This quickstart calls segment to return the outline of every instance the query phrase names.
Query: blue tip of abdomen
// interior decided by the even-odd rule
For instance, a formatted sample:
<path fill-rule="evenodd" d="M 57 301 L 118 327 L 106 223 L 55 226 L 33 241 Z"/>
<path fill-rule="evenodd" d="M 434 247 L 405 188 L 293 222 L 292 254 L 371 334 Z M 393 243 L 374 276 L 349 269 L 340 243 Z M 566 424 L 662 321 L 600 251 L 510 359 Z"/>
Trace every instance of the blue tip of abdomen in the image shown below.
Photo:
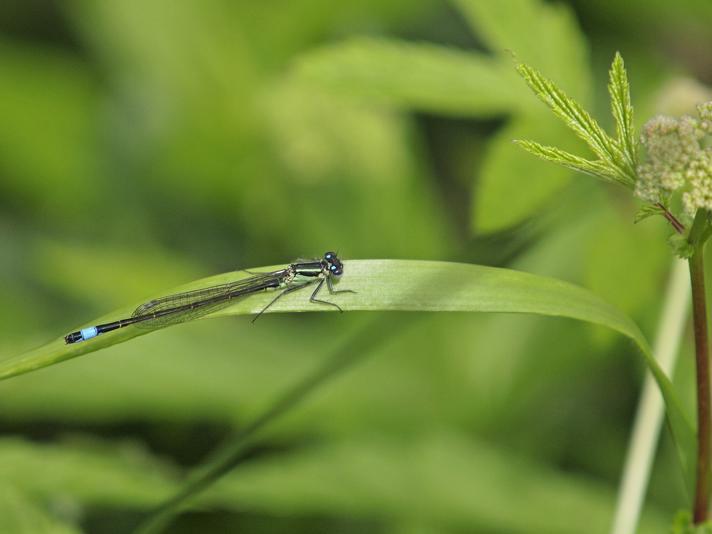
<path fill-rule="evenodd" d="M 85 328 L 80 330 L 80 332 L 82 340 L 87 340 L 94 337 L 98 335 L 98 330 L 96 326 L 92 326 L 92 327 Z"/>

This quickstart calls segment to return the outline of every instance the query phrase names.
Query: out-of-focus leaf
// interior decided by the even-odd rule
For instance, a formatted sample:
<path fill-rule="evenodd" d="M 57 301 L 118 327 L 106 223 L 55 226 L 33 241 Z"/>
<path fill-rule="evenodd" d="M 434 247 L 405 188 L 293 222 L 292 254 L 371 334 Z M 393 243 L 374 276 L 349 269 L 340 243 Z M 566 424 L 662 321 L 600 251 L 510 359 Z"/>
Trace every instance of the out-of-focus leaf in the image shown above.
<path fill-rule="evenodd" d="M 513 141 L 532 134 L 532 128 L 543 133 L 542 124 L 546 124 L 546 119 L 533 118 L 527 119 L 515 120 L 496 134 L 490 142 L 486 156 L 479 170 L 480 177 L 474 191 L 475 202 L 473 217 L 475 228 L 481 231 L 494 231 L 536 214 L 537 210 L 545 209 L 552 195 L 567 182 L 571 173 L 567 170 L 536 159 L 519 148 Z M 557 138 L 558 134 L 543 135 L 550 141 Z M 551 126 L 551 132 L 556 132 L 556 126 Z"/>
<path fill-rule="evenodd" d="M 115 245 L 108 247 L 103 243 L 58 243 L 54 241 L 38 240 L 33 243 L 32 259 L 33 279 L 44 283 L 54 291 L 65 293 L 75 299 L 81 299 L 93 304 L 107 306 L 110 302 L 118 306 L 129 298 L 141 295 L 153 288 L 168 284 L 178 284 L 182 280 L 188 279 L 197 272 L 197 267 L 188 259 L 169 255 L 165 252 L 156 249 L 146 250 L 135 245 L 130 249 Z M 123 276 L 117 280 L 117 273 L 131 273 L 131 276 Z M 53 269 L 47 270 L 46 265 L 51 265 Z M 107 285 L 107 280 L 113 281 Z"/>
<path fill-rule="evenodd" d="M 630 224 L 630 213 L 616 211 L 608 207 L 601 207 L 597 225 L 598 231 L 588 239 L 586 256 L 584 263 L 584 285 L 627 313 L 636 314 L 657 306 L 660 299 L 665 273 L 669 266 L 669 253 L 665 244 L 665 237 L 669 232 L 666 222 L 662 220 L 650 221 L 637 225 Z M 659 288 L 657 291 L 650 288 Z"/>
<path fill-rule="evenodd" d="M 534 0 L 506 0 L 502 2 L 481 2 L 477 0 L 457 0 L 457 4 L 474 30 L 510 69 L 514 68 L 507 50 L 519 59 L 545 70 L 584 105 L 588 103 L 590 80 L 586 43 L 569 8 L 561 4 L 553 5 Z M 513 138 L 531 138 L 555 146 L 570 147 L 569 134 L 553 125 L 550 118 L 542 117 L 533 100 L 522 95 L 520 109 L 524 115 L 503 134 L 498 135 L 493 141 L 488 158 L 483 162 L 473 198 L 473 225 L 476 231 L 489 232 L 510 226 L 536 213 L 550 196 L 566 183 L 570 173 L 544 168 L 513 155 L 516 147 L 502 145 Z M 530 129 L 523 130 L 526 123 Z"/>
<path fill-rule="evenodd" d="M 322 244 L 327 247 L 341 241 L 347 228 L 353 242 L 366 243 L 361 253 L 371 255 L 407 256 L 413 259 L 433 255 L 448 256 L 451 241 L 438 200 L 421 169 L 423 160 L 410 149 L 412 122 L 399 114 L 363 105 L 333 93 L 287 78 L 265 93 L 263 107 L 267 125 L 275 139 L 275 150 L 295 182 L 307 190 L 306 194 L 296 189 L 289 210 L 289 219 L 298 221 L 309 232 L 298 232 L 290 237 L 294 250 L 309 249 Z M 341 214 L 338 220 L 332 218 L 325 221 L 323 208 L 308 200 L 322 193 L 329 203 L 329 212 Z M 380 240 L 373 239 L 373 228 L 379 228 Z M 334 184 L 339 184 L 341 194 L 335 194 Z"/>
<path fill-rule="evenodd" d="M 34 502 L 25 494 L 18 490 L 16 486 L 3 483 L 0 487 L 0 532 L 11 534 L 80 534 L 80 529 L 71 525 L 52 516 Z"/>
<path fill-rule="evenodd" d="M 98 127 L 95 115 L 98 110 L 98 91 L 82 63 L 55 50 L 25 47 L 2 40 L 0 46 L 0 115 L 0 171 L 2 175 L 0 190 L 5 202 L 18 202 L 36 209 L 45 216 L 59 222 L 72 217 L 65 207 L 93 203 L 99 196 L 99 190 L 94 184 L 99 168 L 96 156 Z"/>
<path fill-rule="evenodd" d="M 478 0 L 454 0 L 455 4 L 464 16 L 473 30 L 496 55 L 500 55 L 505 59 L 512 59 L 508 54 L 513 54 L 518 60 L 535 65 L 538 69 L 543 69 L 579 97 L 587 97 L 588 61 L 587 47 L 572 10 L 564 4 L 554 4 L 533 0 L 508 0 L 493 2 L 485 2 Z"/>
<path fill-rule="evenodd" d="M 687 510 L 682 510 L 677 513 L 674 519 L 671 532 L 673 534 L 708 534 L 712 533 L 712 520 L 706 521 L 700 524 L 695 524 L 693 521 L 692 514 Z"/>
<path fill-rule="evenodd" d="M 59 496 L 66 500 L 65 506 L 88 504 L 109 506 L 144 507 L 154 503 L 172 489 L 174 473 L 138 446 L 127 444 L 116 446 L 105 445 L 98 442 L 87 442 L 70 444 L 40 445 L 13 438 L 0 439 L 0 479 L 12 484 L 33 497 L 50 500 Z"/>
<path fill-rule="evenodd" d="M 549 6 L 535 0 L 508 0 L 501 2 L 478 2 L 465 0 L 457 3 L 470 23 L 495 53 L 491 56 L 434 45 L 390 40 L 352 40 L 304 55 L 297 64 L 296 75 L 341 94 L 354 95 L 377 103 L 447 115 L 485 117 L 509 115 L 530 125 L 524 135 L 541 140 L 541 134 L 555 134 L 545 139 L 547 143 L 558 146 L 567 144 L 568 134 L 552 127 L 553 119 L 541 114 L 535 102 L 516 79 L 513 61 L 508 50 L 541 68 L 551 68 L 552 75 L 583 102 L 587 102 L 589 82 L 585 47 L 568 8 Z M 480 175 L 474 197 L 473 226 L 479 232 L 490 232 L 510 226 L 535 213 L 549 196 L 564 184 L 568 175 L 526 161 L 507 170 L 508 162 L 517 151 L 516 147 L 495 146 L 488 151 L 480 169 Z M 525 183 L 520 172 L 508 172 L 518 167 L 527 169 Z M 526 14 L 512 17 L 513 12 Z M 494 142 L 503 142 L 500 135 Z"/>
<path fill-rule="evenodd" d="M 416 109 L 455 115 L 490 116 L 505 113 L 517 105 L 516 97 L 521 91 L 507 82 L 511 77 L 494 58 L 439 45 L 392 40 L 358 38 L 306 54 L 296 64 L 296 74 L 302 78 L 317 83 L 338 93 L 378 102 L 391 104 L 401 108 Z"/>
<path fill-rule="evenodd" d="M 599 532 L 609 522 L 614 495 L 610 488 L 585 478 L 563 475 L 548 468 L 457 434 L 433 433 L 407 440 L 371 437 L 344 443 L 327 443 L 285 455 L 269 455 L 246 462 L 201 497 L 199 505 L 242 511 L 249 509 L 276 515 L 309 516 L 316 514 L 335 514 L 377 519 L 388 523 L 406 520 L 455 528 L 476 526 L 481 529 L 503 528 L 515 533 L 570 532 L 571 515 L 558 513 L 563 507 L 577 517 L 587 517 L 580 533 Z M 175 473 L 145 451 L 131 445 L 111 446 L 86 442 L 40 445 L 13 439 L 0 440 L 0 477 L 26 494 L 39 499 L 53 499 L 62 494 L 66 506 L 85 507 L 116 506 L 144 510 L 154 505 L 176 487 Z M 645 532 L 663 533 L 666 522 L 652 509 L 643 525 Z M 526 495 L 515 515 L 507 505 L 513 490 Z"/>
<path fill-rule="evenodd" d="M 134 188 L 152 201 L 151 210 L 170 213 L 180 209 L 187 218 L 210 218 L 217 222 L 239 223 L 255 242 L 265 240 L 287 224 L 288 204 L 286 195 L 274 195 L 275 190 L 283 190 L 284 180 L 278 173 L 262 131 L 256 100 L 264 80 L 240 27 L 246 21 L 229 3 L 209 1 L 174 4 L 166 0 L 86 2 L 70 2 L 68 12 L 87 45 L 107 67 L 113 89 L 109 103 L 111 130 L 120 159 L 131 163 L 130 178 L 136 181 Z M 272 216 L 264 217 L 265 206 L 269 206 Z M 150 211 L 140 216 L 151 217 Z"/>
<path fill-rule="evenodd" d="M 602 23 L 617 35 L 624 35 L 628 32 L 635 32 L 636 36 L 635 42 L 640 44 L 645 51 L 666 29 L 676 31 L 678 35 L 691 39 L 689 47 L 696 42 L 695 38 L 704 40 L 706 35 L 705 29 L 712 21 L 712 5 L 708 2 L 696 0 L 682 0 L 673 4 L 663 0 L 629 0 L 625 2 L 611 2 L 603 0 L 576 3 L 584 18 Z"/>
<path fill-rule="evenodd" d="M 452 527 L 474 527 L 478 531 L 498 531 L 516 533 L 571 533 L 573 518 L 587 518 L 572 528 L 579 533 L 600 533 L 609 526 L 613 502 L 612 492 L 603 485 L 577 477 L 562 475 L 487 446 L 480 442 L 455 435 L 428 435 L 408 441 L 373 438 L 349 443 L 316 447 L 285 457 L 253 462 L 241 466 L 207 495 L 209 500 L 228 499 L 225 504 L 234 503 L 264 511 L 279 510 L 288 514 L 323 514 L 336 509 L 347 515 L 391 518 L 403 516 Z M 643 526 L 646 532 L 665 533 L 666 523 L 662 516 L 651 515 Z M 510 499 L 513 494 L 527 495 L 518 505 L 516 514 L 511 514 Z"/>

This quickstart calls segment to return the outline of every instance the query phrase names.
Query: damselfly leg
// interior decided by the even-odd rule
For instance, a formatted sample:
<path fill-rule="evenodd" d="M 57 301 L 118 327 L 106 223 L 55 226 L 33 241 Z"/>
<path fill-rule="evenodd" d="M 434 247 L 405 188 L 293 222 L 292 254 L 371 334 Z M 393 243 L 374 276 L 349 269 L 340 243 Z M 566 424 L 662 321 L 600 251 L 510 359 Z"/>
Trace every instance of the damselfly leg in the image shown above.
<path fill-rule="evenodd" d="M 349 289 L 343 289 L 339 290 L 334 288 L 332 279 L 330 278 L 326 278 L 327 286 L 330 294 L 349 293 L 356 294 L 357 292 L 353 290 Z"/>
<path fill-rule="evenodd" d="M 269 308 L 278 300 L 284 295 L 304 288 L 313 284 L 317 280 L 286 288 L 282 291 L 263 308 L 256 315 L 251 322 L 253 323 Z"/>

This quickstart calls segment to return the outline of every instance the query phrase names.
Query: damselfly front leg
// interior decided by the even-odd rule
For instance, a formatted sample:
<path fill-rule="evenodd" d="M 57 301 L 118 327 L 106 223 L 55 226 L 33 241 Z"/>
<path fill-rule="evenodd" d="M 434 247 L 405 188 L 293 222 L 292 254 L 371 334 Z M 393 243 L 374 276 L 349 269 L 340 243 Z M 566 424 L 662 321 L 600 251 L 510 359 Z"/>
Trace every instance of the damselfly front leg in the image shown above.
<path fill-rule="evenodd" d="M 342 308 L 337 304 L 319 299 L 316 298 L 324 283 L 325 280 L 331 293 L 333 293 L 332 288 L 331 281 L 332 280 L 328 277 L 320 280 L 315 289 L 310 297 L 310 302 L 315 303 L 319 303 L 332 306 L 336 308 L 343 313 Z M 344 292 L 348 292 L 346 289 Z"/>

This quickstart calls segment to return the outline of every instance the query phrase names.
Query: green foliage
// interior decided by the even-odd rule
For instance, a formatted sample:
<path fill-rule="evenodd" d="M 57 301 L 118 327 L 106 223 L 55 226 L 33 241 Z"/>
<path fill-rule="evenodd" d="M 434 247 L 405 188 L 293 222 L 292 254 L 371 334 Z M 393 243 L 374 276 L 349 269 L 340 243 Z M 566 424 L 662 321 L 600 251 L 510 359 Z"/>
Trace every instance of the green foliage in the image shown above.
<path fill-rule="evenodd" d="M 519 145 L 528 151 L 542 158 L 581 172 L 599 177 L 605 181 L 618 183 L 630 189 L 635 186 L 636 148 L 637 142 L 632 124 L 633 116 L 627 77 L 621 56 L 616 54 L 610 72 L 609 90 L 611 99 L 611 106 L 616 123 L 617 139 L 611 138 L 579 103 L 567 95 L 552 82 L 528 65 L 520 63 L 516 68 L 534 93 L 581 139 L 587 144 L 599 159 L 592 161 L 577 157 L 557 148 L 544 146 L 530 141 L 519 141 Z"/>
<path fill-rule="evenodd" d="M 42 51 L 21 47 L 0 36 L 0 68 L 5 74 L 0 85 L 0 111 L 4 126 L 0 134 L 0 156 L 4 173 L 2 190 L 4 199 L 13 203 L 23 202 L 32 213 L 50 215 L 61 221 L 72 222 L 71 213 L 66 216 L 65 206 L 74 202 L 87 203 L 96 202 L 99 197 L 90 184 L 99 167 L 95 152 L 92 148 L 97 132 L 96 114 L 99 108 L 97 87 L 87 72 L 82 69 L 78 61 L 56 51 Z M 44 188 L 54 192 L 52 198 L 42 194 Z M 41 144 L 42 157 L 37 157 L 37 148 Z M 43 128 L 36 128 L 39 123 L 45 124 Z"/>
<path fill-rule="evenodd" d="M 586 36 L 567 3 L 530 0 L 434 2 L 300 0 L 288 3 L 147 0 L 78 0 L 38 11 L 32 2 L 0 2 L 0 257 L 0 363 L 111 309 L 124 315 L 145 298 L 207 273 L 286 261 L 336 248 L 344 258 L 456 259 L 564 280 L 587 288 L 631 316 L 618 325 L 653 336 L 667 264 L 664 220 L 616 230 L 635 210 L 589 180 L 569 180 L 572 171 L 526 154 L 511 140 L 529 138 L 577 155 L 578 139 L 532 95 L 513 68 L 512 54 L 546 74 L 589 111 L 608 56 L 621 47 L 635 74 L 637 118 L 657 112 L 658 86 L 696 61 L 689 52 L 705 48 L 691 22 L 703 27 L 710 19 L 692 4 L 654 2 L 638 13 L 626 4 L 577 3 Z M 108 350 L 0 382 L 0 532 L 125 533 L 125 524 L 172 495 L 225 437 L 244 428 L 294 384 L 342 350 L 364 357 L 351 341 L 373 339 L 371 320 L 387 333 L 360 362 L 321 385 L 256 436 L 237 468 L 202 496 L 197 510 L 169 527 L 172 534 L 195 532 L 387 532 L 415 534 L 507 531 L 528 534 L 570 531 L 571 513 L 587 518 L 581 532 L 602 532 L 610 519 L 642 362 L 629 356 L 635 345 L 614 330 L 559 318 L 511 313 L 276 313 L 251 325 L 244 315 L 197 322 L 135 338 L 97 338 Z M 664 438 L 639 532 L 661 534 L 685 496 L 670 440 Z M 425 294 L 434 310 L 445 291 L 467 289 L 469 299 L 492 272 L 477 268 L 448 286 L 449 271 L 437 271 Z M 362 298 L 396 308 L 408 282 L 428 278 L 401 267 L 388 278 L 394 300 L 386 304 L 382 286 L 360 273 Z M 690 358 L 682 358 L 673 386 L 688 412 L 692 414 Z M 677 22 L 665 30 L 682 47 L 649 56 L 661 20 Z M 503 276 L 481 296 L 523 302 Z M 68 356 L 59 340 L 30 354 L 47 358 Z M 298 293 L 285 305 L 317 311 Z M 472 240 L 472 231 L 506 231 Z M 571 293 L 562 292 L 559 311 L 564 314 Z M 514 515 L 511 496 L 525 493 Z M 406 318 L 418 321 L 408 330 L 399 326 Z M 598 319 L 612 320 L 605 304 Z"/>
<path fill-rule="evenodd" d="M 238 511 L 250 510 L 267 513 L 277 508 L 292 516 L 308 516 L 335 512 L 344 516 L 362 518 L 379 517 L 387 525 L 396 525 L 413 521 L 432 526 L 437 531 L 456 531 L 463 525 L 475 524 L 490 529 L 505 526 L 507 531 L 518 534 L 539 531 L 561 533 L 570 532 L 570 519 L 560 513 L 562 504 L 587 515 L 588 520 L 580 529 L 581 534 L 601 532 L 609 520 L 609 509 L 614 497 L 610 489 L 595 481 L 582 482 L 575 476 L 559 473 L 523 457 L 512 457 L 509 453 L 467 436 L 445 432 L 432 432 L 407 441 L 381 436 L 365 436 L 356 440 L 327 443 L 275 459 L 259 459 L 234 471 L 201 498 L 197 509 L 220 508 Z M 130 504 L 137 510 L 147 510 L 175 488 L 177 470 L 134 444 L 120 443 L 113 446 L 99 442 L 74 441 L 49 446 L 18 440 L 0 440 L 0 453 L 13 463 L 0 467 L 3 480 L 17 489 L 4 491 L 6 510 L 16 502 L 8 496 L 26 493 L 42 499 L 52 499 L 61 488 L 66 510 L 79 506 Z M 523 503 L 519 514 L 509 514 L 506 509 L 491 505 L 518 489 L 532 496 Z M 663 534 L 661 514 L 655 513 L 643 524 L 647 532 Z M 61 534 L 79 532 L 60 528 L 46 532 Z M 34 534 L 45 530 L 18 530 L 18 534 Z M 0 518 L 9 525 L 13 517 Z M 420 481 L 413 489 L 413 479 Z"/>
<path fill-rule="evenodd" d="M 598 484 L 591 482 L 581 485 L 572 484 L 572 476 L 554 476 L 541 467 L 464 436 L 434 433 L 407 442 L 393 441 L 375 436 L 352 443 L 336 443 L 298 454 L 270 464 L 258 462 L 239 470 L 221 486 L 224 492 L 253 507 L 269 509 L 277 502 L 293 513 L 305 509 L 317 514 L 328 508 L 347 510 L 354 515 L 389 515 L 393 517 L 414 512 L 417 519 L 457 531 L 460 525 L 477 523 L 478 529 L 516 533 L 534 532 L 571 533 L 571 515 L 561 513 L 562 507 L 572 514 L 586 513 L 587 520 L 575 529 L 581 534 L 605 531 L 609 521 L 609 499 Z M 514 514 L 490 505 L 518 490 L 530 496 L 521 503 L 520 513 Z M 655 532 L 665 532 L 651 523 L 643 525 Z M 289 489 L 283 494 L 275 489 L 281 484 Z"/>
<path fill-rule="evenodd" d="M 174 470 L 149 455 L 143 448 L 129 442 L 114 445 L 91 440 L 78 440 L 56 443 L 52 446 L 45 446 L 18 439 L 6 438 L 0 441 L 0 451 L 7 462 L 0 467 L 0 473 L 5 484 L 15 487 L 36 498 L 47 500 L 63 495 L 66 508 L 76 508 L 81 503 L 103 506 L 127 506 L 146 507 L 156 502 L 174 486 Z"/>
<path fill-rule="evenodd" d="M 683 235 L 674 233 L 668 237 L 668 242 L 674 254 L 678 257 L 684 259 L 688 259 L 692 257 L 695 251 L 695 247 L 690 242 L 687 235 Z"/>
<path fill-rule="evenodd" d="M 351 260 L 344 263 L 345 272 L 337 287 L 352 289 L 355 293 L 332 296 L 344 310 L 399 311 L 451 311 L 529 313 L 551 316 L 563 316 L 605 326 L 628 336 L 649 357 L 647 343 L 637 327 L 630 319 L 583 289 L 557 280 L 517 271 L 474 265 L 438 262 L 385 260 Z M 147 329 L 125 328 L 101 335 L 87 342 L 65 345 L 63 334 L 51 343 L 22 355 L 0 362 L 0 379 L 5 379 L 32 371 L 111 346 L 148 333 Z M 257 313 L 274 298 L 274 294 L 266 292 L 236 301 L 228 307 L 212 313 L 208 317 Z M 308 298 L 308 290 L 279 300 L 266 312 L 334 311 L 333 307 L 311 303 Z M 212 276 L 163 292 L 163 295 L 189 291 L 226 283 L 249 275 L 243 271 Z M 80 328 L 103 323 L 113 318 L 131 316 L 134 306 L 122 308 L 83 324 Z M 277 266 L 252 269 L 257 272 L 275 270 Z M 140 302 L 146 302 L 156 297 L 147 297 Z"/>
<path fill-rule="evenodd" d="M 618 148 L 621 154 L 626 158 L 629 169 L 634 171 L 637 163 L 637 156 L 638 140 L 635 133 L 633 110 L 630 93 L 630 87 L 622 56 L 617 51 L 609 73 L 609 83 L 608 87 L 611 104 L 612 114 L 615 120 Z"/>
<path fill-rule="evenodd" d="M 584 290 L 559 281 L 518 272 L 471 265 L 432 262 L 366 261 L 347 261 L 345 268 L 348 272 L 341 281 L 357 294 L 340 295 L 339 304 L 346 310 L 467 311 L 532 313 L 551 316 L 564 316 L 605 326 L 626 335 L 638 345 L 663 392 L 668 408 L 669 418 L 684 465 L 688 466 L 693 442 L 693 433 L 667 378 L 657 365 L 644 338 L 638 329 L 628 318 Z M 0 377 L 7 378 L 35 370 L 100 349 L 145 333 L 138 329 L 121 329 L 87 342 L 67 346 L 61 337 L 49 345 L 3 362 L 0 366 Z M 273 296 L 266 294 L 239 301 L 228 308 L 211 314 L 217 316 L 258 312 Z M 279 301 L 270 311 L 310 311 L 317 307 L 306 299 L 290 298 Z M 206 287 L 234 279 L 234 273 L 212 277 L 178 288 L 174 292 Z M 98 324 L 112 317 L 127 316 L 129 310 L 118 310 L 86 325 Z"/>
<path fill-rule="evenodd" d="M 50 515 L 27 495 L 5 482 L 0 487 L 0 530 L 7 533 L 18 534 L 79 534 L 80 530 L 67 522 Z"/>
<path fill-rule="evenodd" d="M 712 522 L 708 522 L 698 525 L 694 525 L 692 521 L 692 517 L 689 511 L 684 510 L 677 513 L 674 520 L 672 530 L 672 534 L 712 534 Z"/>
<path fill-rule="evenodd" d="M 649 218 L 650 217 L 656 215 L 660 215 L 664 214 L 664 207 L 656 204 L 645 204 L 639 208 L 635 215 L 634 219 L 634 223 L 638 223 Z"/>
<path fill-rule="evenodd" d="M 412 108 L 456 116 L 467 115 L 482 117 L 501 115 L 516 106 L 517 89 L 504 86 L 500 62 L 490 57 L 435 44 L 406 42 L 390 39 L 358 38 L 313 52 L 300 60 L 296 66 L 299 77 L 316 81 L 339 95 L 348 95 L 367 102 L 372 101 L 408 109 Z"/>
<path fill-rule="evenodd" d="M 616 182 L 618 177 L 617 174 L 601 161 L 592 161 L 566 152 L 555 147 L 550 147 L 541 145 L 535 142 L 522 140 L 515 141 L 523 148 L 529 152 L 541 158 L 561 165 L 570 169 L 604 179 L 610 182 Z"/>
<path fill-rule="evenodd" d="M 664 244 L 667 228 L 664 221 L 660 220 L 653 224 L 634 226 L 630 224 L 630 213 L 618 211 L 612 206 L 601 207 L 596 220 L 595 228 L 586 239 L 587 254 L 584 260 L 585 281 L 583 285 L 607 301 L 615 305 L 629 315 L 636 316 L 648 309 L 655 307 L 660 295 L 650 292 L 649 287 L 656 287 L 665 276 L 669 267 L 670 256 Z M 636 265 L 636 269 L 631 269 L 630 265 Z"/>
<path fill-rule="evenodd" d="M 584 42 L 567 7 L 551 7 L 537 0 L 507 0 L 503 2 L 482 2 L 465 0 L 454 3 L 475 34 L 493 51 L 492 55 L 433 44 L 415 43 L 392 39 L 353 39 L 316 50 L 302 56 L 296 64 L 294 75 L 318 87 L 378 105 L 458 117 L 488 118 L 507 115 L 512 122 L 489 142 L 480 167 L 476 190 L 473 195 L 472 226 L 476 231 L 491 232 L 510 226 L 536 213 L 567 180 L 568 173 L 553 170 L 545 164 L 533 163 L 511 145 L 511 138 L 533 133 L 553 142 L 567 146 L 568 140 L 564 129 L 547 117 L 518 85 L 512 71 L 511 51 L 554 72 L 584 97 L 589 85 Z M 473 167 L 461 170 L 472 182 Z M 529 184 L 525 194 L 520 185 L 523 175 Z M 514 12 L 522 14 L 512 18 Z"/>

